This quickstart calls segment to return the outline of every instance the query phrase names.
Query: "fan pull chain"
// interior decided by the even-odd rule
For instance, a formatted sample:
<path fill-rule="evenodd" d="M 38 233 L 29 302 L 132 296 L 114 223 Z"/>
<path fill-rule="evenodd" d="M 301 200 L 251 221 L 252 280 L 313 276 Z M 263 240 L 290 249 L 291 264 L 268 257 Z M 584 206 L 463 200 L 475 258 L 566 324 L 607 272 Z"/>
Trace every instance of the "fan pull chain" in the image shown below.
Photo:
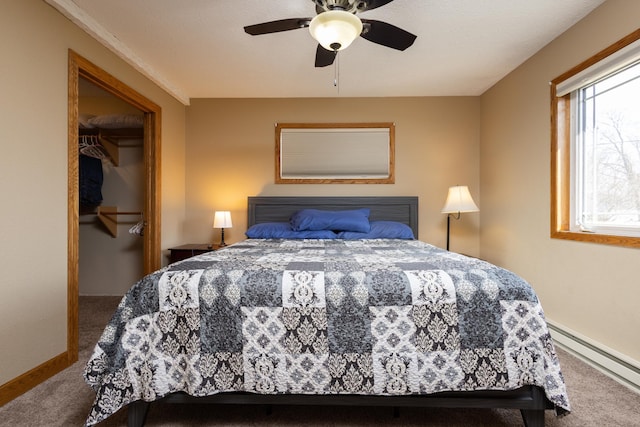
<path fill-rule="evenodd" d="M 340 56 L 336 50 L 336 56 L 334 64 L 334 87 L 335 87 L 339 90 L 339 77 L 340 79 L 339 70 L 339 60 Z"/>

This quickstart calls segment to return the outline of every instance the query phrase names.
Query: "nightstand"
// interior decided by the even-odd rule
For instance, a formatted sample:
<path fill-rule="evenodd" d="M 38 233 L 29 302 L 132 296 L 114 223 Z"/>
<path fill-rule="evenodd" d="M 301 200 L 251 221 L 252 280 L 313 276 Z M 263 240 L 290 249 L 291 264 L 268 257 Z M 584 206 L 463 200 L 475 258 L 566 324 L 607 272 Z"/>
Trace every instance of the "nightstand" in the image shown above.
<path fill-rule="evenodd" d="M 201 254 L 219 249 L 221 247 L 218 245 L 202 244 L 185 244 L 177 247 L 169 248 L 170 253 L 169 262 L 172 263 L 186 259 Z"/>

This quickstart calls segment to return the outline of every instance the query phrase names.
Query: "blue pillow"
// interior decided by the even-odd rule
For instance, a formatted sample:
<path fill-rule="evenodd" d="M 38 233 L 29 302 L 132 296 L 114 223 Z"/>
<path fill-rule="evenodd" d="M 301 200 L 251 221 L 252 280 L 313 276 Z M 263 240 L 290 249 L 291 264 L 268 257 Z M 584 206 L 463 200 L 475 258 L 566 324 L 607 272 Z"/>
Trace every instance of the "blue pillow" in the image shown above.
<path fill-rule="evenodd" d="M 392 239 L 414 239 L 414 235 L 412 229 L 405 224 L 393 221 L 371 221 L 371 230 L 367 233 L 353 232 L 345 231 L 338 233 L 338 238 L 350 240 L 355 239 L 381 239 L 385 238 Z"/>
<path fill-rule="evenodd" d="M 346 231 L 361 232 L 365 233 L 370 231 L 370 226 L 369 219 L 370 209 L 366 208 L 362 208 L 356 210 L 330 211 L 311 209 L 306 209 L 298 211 L 290 217 L 291 228 L 296 231 L 311 230 L 327 230 Z"/>
<path fill-rule="evenodd" d="M 250 227 L 245 234 L 248 238 L 265 239 L 275 239 L 279 238 L 288 239 L 334 239 L 338 236 L 333 231 L 329 230 L 307 231 L 293 231 L 289 223 L 283 222 L 272 222 L 270 223 L 264 223 L 256 224 Z"/>

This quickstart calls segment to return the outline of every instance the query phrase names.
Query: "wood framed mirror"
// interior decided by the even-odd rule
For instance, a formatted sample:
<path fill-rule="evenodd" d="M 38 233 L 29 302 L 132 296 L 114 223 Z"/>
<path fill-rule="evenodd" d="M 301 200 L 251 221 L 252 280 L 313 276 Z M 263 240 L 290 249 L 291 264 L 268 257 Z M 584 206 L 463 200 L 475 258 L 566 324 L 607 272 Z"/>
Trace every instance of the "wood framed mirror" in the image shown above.
<path fill-rule="evenodd" d="M 277 123 L 275 133 L 275 157 L 276 171 L 275 182 L 280 184 L 291 183 L 319 184 L 328 183 L 350 183 L 391 184 L 395 182 L 395 124 L 386 123 Z"/>

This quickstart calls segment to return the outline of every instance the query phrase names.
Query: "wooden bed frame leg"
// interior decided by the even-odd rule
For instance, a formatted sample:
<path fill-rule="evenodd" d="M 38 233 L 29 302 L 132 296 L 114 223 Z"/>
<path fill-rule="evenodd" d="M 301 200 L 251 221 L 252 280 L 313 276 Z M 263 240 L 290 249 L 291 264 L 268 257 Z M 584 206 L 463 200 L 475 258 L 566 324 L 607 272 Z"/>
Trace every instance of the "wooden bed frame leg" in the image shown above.
<path fill-rule="evenodd" d="M 128 406 L 128 427 L 140 427 L 144 426 L 146 419 L 147 414 L 151 403 L 140 400 L 130 403 Z"/>
<path fill-rule="evenodd" d="M 544 427 L 545 422 L 544 415 L 545 411 L 542 409 L 531 410 L 521 409 L 521 412 L 525 427 Z"/>

